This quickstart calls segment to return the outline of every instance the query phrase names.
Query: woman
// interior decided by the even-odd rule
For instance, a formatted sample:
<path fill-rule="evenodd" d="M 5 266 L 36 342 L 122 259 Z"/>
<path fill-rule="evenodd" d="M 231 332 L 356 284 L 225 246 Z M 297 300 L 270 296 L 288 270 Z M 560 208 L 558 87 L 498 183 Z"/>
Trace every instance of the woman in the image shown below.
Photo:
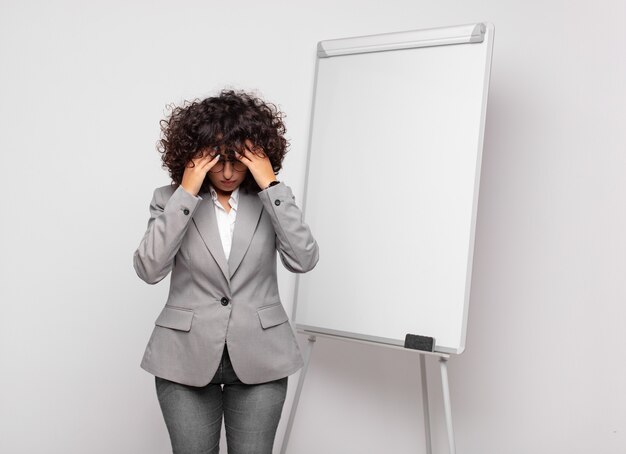
<path fill-rule="evenodd" d="M 172 271 L 168 298 L 156 321 L 140 366 L 154 375 L 157 395 L 175 454 L 218 453 L 223 414 L 229 454 L 271 453 L 286 394 L 288 376 L 304 366 L 297 340 L 279 296 L 276 269 L 276 253 L 287 270 L 298 273 L 310 271 L 318 262 L 318 246 L 297 205 L 290 187 L 276 179 L 287 147 L 281 113 L 274 106 L 243 92 L 224 90 L 219 95 L 174 108 L 168 120 L 160 121 L 163 137 L 158 144 L 162 159 L 172 179 L 172 184 L 154 189 L 147 230 L 134 255 L 134 267 L 141 280 L 154 285 Z"/>

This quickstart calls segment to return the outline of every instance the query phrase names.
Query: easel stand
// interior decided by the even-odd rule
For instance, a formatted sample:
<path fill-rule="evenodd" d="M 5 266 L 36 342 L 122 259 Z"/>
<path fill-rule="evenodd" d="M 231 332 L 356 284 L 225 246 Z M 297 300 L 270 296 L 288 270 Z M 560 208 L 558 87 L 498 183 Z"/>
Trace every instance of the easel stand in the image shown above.
<path fill-rule="evenodd" d="M 426 454 L 432 454 L 430 418 L 427 379 L 425 360 L 426 355 L 439 357 L 443 396 L 443 400 L 449 448 L 449 454 L 455 454 L 456 451 L 453 431 L 447 365 L 450 355 L 445 353 L 410 350 L 419 354 L 422 395 L 426 449 Z M 372 345 L 372 342 L 363 341 L 354 339 L 343 339 L 340 337 L 316 333 L 313 335 L 309 335 L 307 347 L 304 354 L 305 363 L 301 371 L 297 387 L 280 453 L 285 454 L 299 401 L 304 381 L 308 368 L 313 347 L 317 337 L 323 337 L 354 342 L 359 342 Z M 406 348 L 398 346 L 386 345 L 386 347 L 407 350 Z"/>

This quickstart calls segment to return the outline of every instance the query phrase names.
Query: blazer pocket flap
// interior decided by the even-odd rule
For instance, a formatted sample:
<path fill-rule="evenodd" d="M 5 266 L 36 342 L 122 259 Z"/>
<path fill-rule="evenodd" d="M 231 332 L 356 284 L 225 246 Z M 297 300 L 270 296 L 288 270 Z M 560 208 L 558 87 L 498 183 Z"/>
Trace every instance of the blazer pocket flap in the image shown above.
<path fill-rule="evenodd" d="M 194 312 L 190 309 L 176 308 L 168 306 L 165 306 L 155 322 L 156 325 L 163 327 L 186 331 L 190 330 Z"/>
<path fill-rule="evenodd" d="M 277 303 L 272 305 L 260 308 L 257 311 L 261 324 L 263 328 L 268 328 L 285 322 L 289 319 L 281 303 Z"/>

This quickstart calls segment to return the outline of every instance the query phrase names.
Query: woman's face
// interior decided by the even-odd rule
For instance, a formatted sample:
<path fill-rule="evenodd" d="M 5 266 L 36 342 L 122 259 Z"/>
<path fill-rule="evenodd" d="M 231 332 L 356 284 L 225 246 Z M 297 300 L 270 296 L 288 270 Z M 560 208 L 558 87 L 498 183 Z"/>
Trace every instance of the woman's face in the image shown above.
<path fill-rule="evenodd" d="M 219 191 L 229 193 L 238 187 L 244 180 L 248 170 L 246 166 L 235 157 L 234 154 L 226 154 L 223 145 L 221 149 L 217 147 L 208 149 L 208 152 L 213 156 L 219 153 L 221 154 L 219 161 L 206 173 L 213 187 Z"/>

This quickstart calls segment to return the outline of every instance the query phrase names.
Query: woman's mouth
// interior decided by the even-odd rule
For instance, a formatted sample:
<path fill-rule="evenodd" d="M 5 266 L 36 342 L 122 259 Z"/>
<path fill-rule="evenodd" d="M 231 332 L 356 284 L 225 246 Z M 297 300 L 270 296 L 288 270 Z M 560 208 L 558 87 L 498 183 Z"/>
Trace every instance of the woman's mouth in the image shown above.
<path fill-rule="evenodd" d="M 222 180 L 221 183 L 226 186 L 234 185 L 235 181 L 231 180 L 230 181 L 226 181 Z"/>

